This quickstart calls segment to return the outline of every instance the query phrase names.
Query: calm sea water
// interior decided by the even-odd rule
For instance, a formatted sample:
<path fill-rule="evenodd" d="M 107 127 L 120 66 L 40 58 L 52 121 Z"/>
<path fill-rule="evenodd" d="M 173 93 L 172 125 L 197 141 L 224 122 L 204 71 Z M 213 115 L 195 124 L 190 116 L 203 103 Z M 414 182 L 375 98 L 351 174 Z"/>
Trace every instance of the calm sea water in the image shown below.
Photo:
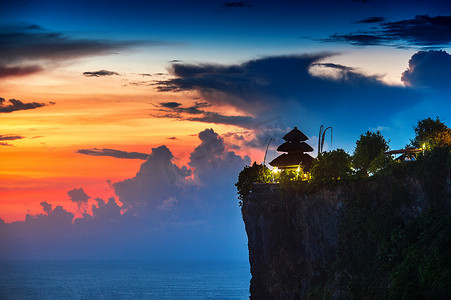
<path fill-rule="evenodd" d="M 250 279 L 249 264 L 245 262 L 183 262 L 171 263 L 140 261 L 23 261 L 19 262 L 0 262 L 0 299 L 249 299 L 249 283 Z"/>

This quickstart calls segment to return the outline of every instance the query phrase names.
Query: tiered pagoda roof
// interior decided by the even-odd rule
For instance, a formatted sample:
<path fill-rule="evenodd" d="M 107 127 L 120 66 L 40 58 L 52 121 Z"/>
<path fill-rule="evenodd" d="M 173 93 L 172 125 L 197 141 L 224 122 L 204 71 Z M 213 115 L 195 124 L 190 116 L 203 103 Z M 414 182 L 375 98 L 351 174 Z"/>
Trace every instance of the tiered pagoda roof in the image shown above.
<path fill-rule="evenodd" d="M 277 148 L 277 151 L 282 152 L 287 152 L 277 157 L 269 163 L 271 166 L 276 167 L 282 169 L 295 169 L 301 166 L 304 170 L 308 170 L 312 166 L 313 162 L 313 157 L 303 152 L 312 152 L 313 148 L 304 141 L 308 140 L 307 136 L 295 127 L 288 133 L 283 137 L 286 142 L 281 145 Z"/>

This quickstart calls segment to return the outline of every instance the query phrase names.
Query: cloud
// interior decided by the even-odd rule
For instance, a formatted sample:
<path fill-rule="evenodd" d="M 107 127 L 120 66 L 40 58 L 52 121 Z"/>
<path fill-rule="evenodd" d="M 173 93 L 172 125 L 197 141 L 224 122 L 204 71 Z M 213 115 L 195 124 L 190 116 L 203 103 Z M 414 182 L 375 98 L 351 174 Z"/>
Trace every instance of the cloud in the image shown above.
<path fill-rule="evenodd" d="M 21 139 L 25 138 L 23 136 L 13 135 L 0 135 L 0 141 L 9 141 Z M 12 146 L 14 145 L 4 142 L 0 142 L 0 146 Z"/>
<path fill-rule="evenodd" d="M 129 179 L 113 184 L 117 196 L 119 196 L 124 208 L 131 209 L 139 209 L 146 206 L 149 209 L 155 209 L 159 202 L 171 194 L 171 190 L 178 183 L 191 174 L 191 171 L 184 167 L 180 168 L 172 162 L 173 155 L 169 149 L 165 146 L 161 146 L 156 148 L 153 148 L 145 163 L 142 164 L 140 170 L 133 179 Z M 137 211 L 140 215 L 142 212 Z"/>
<path fill-rule="evenodd" d="M 83 188 L 74 188 L 74 189 L 67 192 L 70 198 L 70 202 L 71 201 L 77 204 L 79 208 L 83 205 L 87 203 L 90 198 L 84 191 Z"/>
<path fill-rule="evenodd" d="M 96 198 L 97 205 L 92 205 L 92 215 L 93 219 L 98 223 L 105 223 L 116 222 L 120 220 L 121 216 L 121 208 L 116 202 L 115 197 L 109 198 L 107 204 L 102 198 Z"/>
<path fill-rule="evenodd" d="M 100 70 L 98 71 L 88 72 L 84 72 L 83 75 L 87 77 L 101 77 L 108 76 L 119 75 L 119 73 L 112 71 L 104 70 Z"/>
<path fill-rule="evenodd" d="M 234 187 L 239 171 L 250 162 L 249 157 L 242 157 L 229 150 L 223 139 L 210 128 L 199 133 L 200 142 L 190 157 L 188 166 L 178 166 L 173 162 L 174 156 L 165 145 L 154 148 L 135 176 L 112 185 L 115 195 L 106 200 L 95 198 L 92 207 L 92 214 L 84 212 L 82 217 L 74 219 L 74 215 L 61 207 L 42 202 L 43 212 L 35 215 L 28 214 L 24 222 L 0 223 L 0 256 L 5 259 L 49 259 L 104 258 L 201 259 L 217 258 L 228 259 L 243 259 L 247 257 L 245 233 Z M 75 188 L 68 193 L 72 200 L 81 206 L 88 202 L 89 197 L 82 188 Z"/>
<path fill-rule="evenodd" d="M 427 15 L 416 15 L 414 19 L 410 19 L 392 22 L 384 22 L 377 17 L 363 20 L 357 23 L 372 23 L 377 22 L 376 29 L 368 31 L 363 31 L 346 34 L 335 34 L 322 41 L 326 42 L 345 42 L 354 45 L 365 46 L 376 45 L 398 47 L 407 47 L 411 46 L 426 47 L 441 47 L 450 45 L 451 41 L 451 16 L 439 16 L 431 17 Z"/>
<path fill-rule="evenodd" d="M 41 107 L 55 104 L 54 102 L 44 103 L 31 102 L 29 103 L 24 103 L 20 100 L 12 99 L 10 99 L 7 101 L 3 98 L 0 98 L 0 113 L 10 113 L 16 111 L 33 109 Z M 8 106 L 7 102 L 9 102 L 10 103 Z"/>
<path fill-rule="evenodd" d="M 23 136 L 13 135 L 0 135 L 0 141 L 5 140 L 14 140 L 21 139 L 25 138 Z"/>
<path fill-rule="evenodd" d="M 75 152 L 77 153 L 94 156 L 108 156 L 117 158 L 130 159 L 139 159 L 146 160 L 149 155 L 149 154 L 137 152 L 128 152 L 119 150 L 103 148 L 103 149 L 92 148 L 94 149 L 80 149 Z"/>
<path fill-rule="evenodd" d="M 171 197 L 168 198 L 160 202 L 162 203 L 157 206 L 157 208 L 160 210 L 170 211 L 174 209 L 178 201 L 176 198 L 171 196 Z"/>
<path fill-rule="evenodd" d="M 401 80 L 408 86 L 424 88 L 434 88 L 442 90 L 449 90 L 451 79 L 451 55 L 445 51 L 429 50 L 431 51 L 420 51 L 414 54 L 409 61 L 409 66 L 407 70 L 403 72 Z"/>
<path fill-rule="evenodd" d="M 207 123 L 219 124 L 234 125 L 242 127 L 252 127 L 255 122 L 254 118 L 249 116 L 233 116 L 223 115 L 219 113 L 213 112 L 204 112 L 202 117 L 190 117 L 180 118 L 183 120 L 200 122 Z"/>
<path fill-rule="evenodd" d="M 385 21 L 385 18 L 383 17 L 370 17 L 363 19 L 356 22 L 357 24 L 361 23 L 363 24 L 380 23 Z"/>
<path fill-rule="evenodd" d="M 52 205 L 46 202 L 40 202 L 40 204 L 43 208 L 44 212 L 48 214 L 47 215 L 51 213 L 52 211 Z"/>
<path fill-rule="evenodd" d="M 65 210 L 62 206 L 57 206 L 52 210 L 51 205 L 46 202 L 42 202 L 40 206 L 43 206 L 44 214 L 35 215 L 27 214 L 25 218 L 25 224 L 28 226 L 36 226 L 36 229 L 43 230 L 45 231 L 40 234 L 44 234 L 50 227 L 57 227 L 61 226 L 59 229 L 70 226 L 74 217 L 74 214 Z"/>
<path fill-rule="evenodd" d="M 179 167 L 172 162 L 174 156 L 166 146 L 155 147 L 146 162 L 142 164 L 139 171 L 134 178 L 115 183 L 113 187 L 128 215 L 132 215 L 152 217 L 154 221 L 167 217 L 161 214 L 162 211 L 178 212 L 177 216 L 178 220 L 196 218 L 200 211 L 214 209 L 218 214 L 217 216 L 211 215 L 212 219 L 226 213 L 230 213 L 233 208 L 225 198 L 223 202 L 216 203 L 216 198 L 222 198 L 219 191 L 226 190 L 228 195 L 232 192 L 230 197 L 234 198 L 235 192 L 230 187 L 234 185 L 236 177 L 243 166 L 250 163 L 249 157 L 241 157 L 234 152 L 228 150 L 223 139 L 212 129 L 207 129 L 197 134 L 201 142 L 193 151 L 190 156 L 188 166 Z M 216 210 L 222 208 L 222 213 Z"/>
<path fill-rule="evenodd" d="M 91 56 L 112 54 L 117 51 L 133 47 L 146 45 L 150 46 L 167 45 L 173 45 L 175 44 L 161 41 L 118 41 L 103 39 L 91 39 L 73 38 L 62 33 L 47 30 L 37 25 L 19 24 L 21 25 L 0 26 L 0 63 L 0 77 L 23 76 L 35 73 L 48 68 L 56 62 Z"/>
<path fill-rule="evenodd" d="M 183 104 L 175 102 L 174 102 L 162 102 L 160 103 L 161 107 L 167 108 L 171 108 L 171 109 L 179 107 Z"/>
<path fill-rule="evenodd" d="M 207 123 L 220 124 L 235 125 L 243 127 L 250 127 L 254 122 L 254 118 L 249 116 L 230 116 L 211 111 L 207 111 L 203 108 L 207 108 L 211 106 L 208 102 L 195 102 L 195 104 L 187 107 L 182 107 L 182 103 L 172 102 L 164 102 L 159 104 L 160 109 L 156 110 L 160 113 L 151 115 L 158 118 L 169 118 L 186 121 L 191 121 Z"/>
<path fill-rule="evenodd" d="M 223 177 L 229 175 L 231 169 L 239 172 L 236 168 L 243 165 L 250 164 L 250 160 L 249 157 L 241 157 L 232 151 L 228 151 L 224 139 L 219 136 L 213 129 L 206 129 L 199 133 L 198 136 L 202 143 L 194 149 L 190 156 L 189 166 L 193 168 L 195 174 L 204 184 L 211 185 L 221 184 L 221 182 L 226 182 L 230 180 Z M 212 182 L 212 180 L 217 180 L 217 182 Z"/>
<path fill-rule="evenodd" d="M 211 105 L 220 106 L 232 106 L 246 115 L 229 122 L 220 119 L 220 123 L 231 123 L 251 129 L 253 125 L 281 114 L 287 120 L 302 120 L 303 126 L 314 126 L 318 128 L 320 124 L 315 123 L 319 117 L 331 123 L 339 121 L 340 116 L 352 115 L 352 118 L 347 118 L 347 126 L 374 121 L 376 116 L 380 119 L 403 107 L 405 99 L 409 99 L 409 104 L 418 101 L 418 96 L 404 88 L 385 85 L 380 77 L 362 74 L 350 67 L 325 62 L 332 54 L 324 53 L 266 57 L 249 61 L 236 65 L 198 64 L 174 64 L 170 71 L 175 78 L 157 82 L 157 88 L 161 91 L 192 91 L 198 93 L 204 101 Z M 188 113 L 186 108 L 178 107 L 168 112 L 165 117 L 173 117 L 185 120 L 198 120 L 219 119 L 220 116 L 201 115 L 203 109 L 195 106 L 187 108 L 198 115 L 180 115 L 181 112 Z M 326 74 L 333 74 L 333 76 L 318 76 L 312 73 L 312 68 L 323 68 Z M 375 113 L 369 118 L 366 113 L 369 108 Z M 389 105 L 392 111 L 387 111 L 384 105 Z"/>
<path fill-rule="evenodd" d="M 42 71 L 44 69 L 40 66 L 35 65 L 29 66 L 21 66 L 7 67 L 9 66 L 0 65 L 0 78 L 13 77 L 17 77 L 29 75 Z"/>

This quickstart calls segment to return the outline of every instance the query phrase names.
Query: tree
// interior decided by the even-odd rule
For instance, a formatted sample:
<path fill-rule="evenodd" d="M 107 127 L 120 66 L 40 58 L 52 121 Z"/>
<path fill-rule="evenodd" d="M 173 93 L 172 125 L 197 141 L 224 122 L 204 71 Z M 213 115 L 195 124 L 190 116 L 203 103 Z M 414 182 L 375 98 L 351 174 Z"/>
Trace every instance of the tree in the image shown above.
<path fill-rule="evenodd" d="M 258 164 L 255 161 L 252 166 L 247 166 L 240 172 L 238 177 L 238 181 L 235 185 L 237 188 L 239 196 L 238 195 L 239 201 L 239 205 L 241 206 L 244 199 L 248 196 L 250 192 L 252 187 L 252 183 L 257 182 L 267 182 L 270 175 L 270 170 L 266 166 Z"/>
<path fill-rule="evenodd" d="M 329 182 L 337 180 L 342 179 L 348 176 L 352 173 L 351 164 L 351 159 L 350 155 L 346 153 L 343 149 L 337 149 L 337 150 L 326 152 L 321 153 L 318 157 L 314 162 L 311 171 L 311 181 L 315 183 L 325 182 Z"/>
<path fill-rule="evenodd" d="M 352 159 L 353 166 L 358 172 L 362 176 L 368 176 L 368 172 L 371 165 L 372 170 L 382 167 L 378 165 L 375 159 L 382 155 L 386 151 L 388 150 L 388 143 L 379 131 L 374 132 L 368 131 L 365 134 L 361 135 L 359 139 L 356 142 L 356 147 Z M 383 160 L 380 160 L 382 164 Z"/>
<path fill-rule="evenodd" d="M 416 127 L 414 127 L 415 133 L 415 138 L 411 142 L 411 146 L 415 148 L 426 148 L 428 151 L 436 147 L 442 147 L 451 145 L 451 129 L 444 124 L 437 116 L 435 120 L 431 118 L 424 119 L 418 122 Z"/>

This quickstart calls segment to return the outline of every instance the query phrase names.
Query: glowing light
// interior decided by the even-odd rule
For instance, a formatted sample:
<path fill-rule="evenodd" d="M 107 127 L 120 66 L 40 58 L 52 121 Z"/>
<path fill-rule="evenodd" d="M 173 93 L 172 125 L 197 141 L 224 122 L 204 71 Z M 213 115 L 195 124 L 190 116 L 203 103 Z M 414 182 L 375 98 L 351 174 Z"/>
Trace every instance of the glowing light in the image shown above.
<path fill-rule="evenodd" d="M 281 170 L 276 167 L 273 167 L 275 168 L 271 171 L 274 173 L 275 173 L 275 174 L 280 172 Z"/>

